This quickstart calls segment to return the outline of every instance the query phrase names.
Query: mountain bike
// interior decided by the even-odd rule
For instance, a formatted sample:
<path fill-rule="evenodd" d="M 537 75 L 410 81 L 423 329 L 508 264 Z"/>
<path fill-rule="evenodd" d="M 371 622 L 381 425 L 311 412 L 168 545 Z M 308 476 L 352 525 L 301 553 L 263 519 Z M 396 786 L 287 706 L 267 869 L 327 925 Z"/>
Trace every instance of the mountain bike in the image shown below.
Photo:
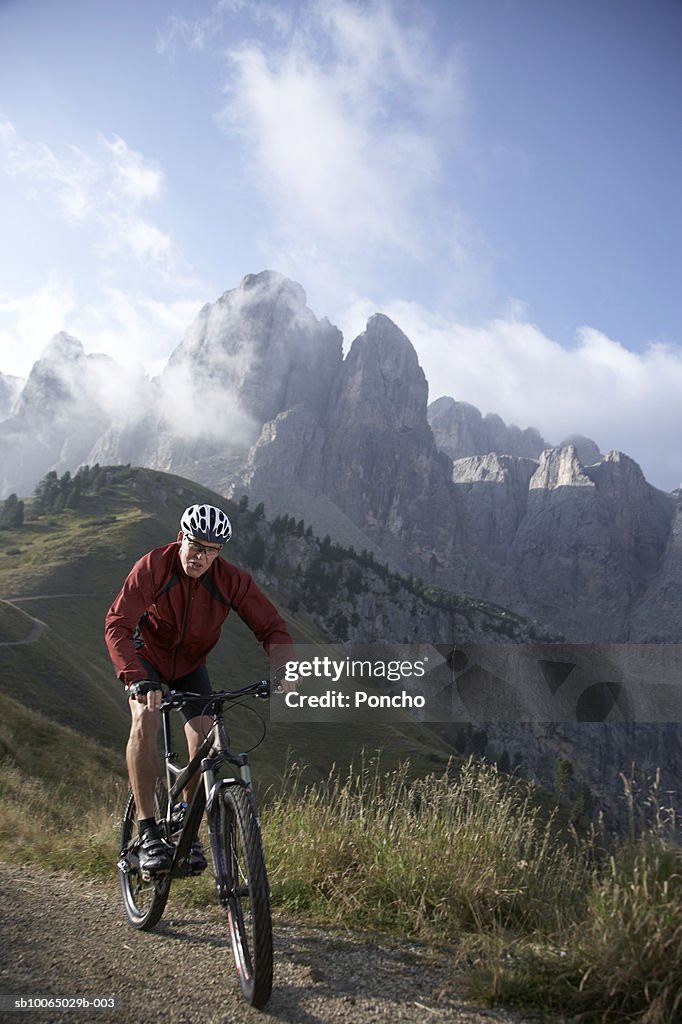
<path fill-rule="evenodd" d="M 176 691 L 166 692 L 161 705 L 166 783 L 158 779 L 155 796 L 155 814 L 162 836 L 173 850 L 170 873 L 145 877 L 139 866 L 136 806 L 132 792 L 128 795 L 121 826 L 118 865 L 124 908 L 129 922 L 135 929 L 150 930 L 159 922 L 166 905 L 172 880 L 192 874 L 189 855 L 206 811 L 212 863 L 218 897 L 226 912 L 230 941 L 242 993 L 251 1006 L 262 1007 L 271 996 L 273 963 L 272 932 L 268 882 L 255 795 L 252 787 L 248 753 L 233 754 L 224 720 L 224 705 L 250 695 L 265 699 L 270 695 L 270 681 L 262 680 L 236 690 L 215 692 L 210 695 Z M 212 718 L 211 728 L 195 756 L 183 767 L 176 762 L 178 755 L 172 750 L 171 712 L 196 699 L 204 702 L 204 713 Z M 190 779 L 200 771 L 204 784 L 197 786 L 190 805 L 182 805 L 182 792 Z M 220 777 L 227 765 L 230 777 Z"/>

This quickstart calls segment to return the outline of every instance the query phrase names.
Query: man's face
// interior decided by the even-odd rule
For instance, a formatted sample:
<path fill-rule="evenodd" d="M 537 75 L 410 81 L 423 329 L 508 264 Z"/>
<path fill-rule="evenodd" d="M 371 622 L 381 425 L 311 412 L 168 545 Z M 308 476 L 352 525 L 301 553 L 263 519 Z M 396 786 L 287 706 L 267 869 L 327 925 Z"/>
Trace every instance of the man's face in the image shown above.
<path fill-rule="evenodd" d="M 190 578 L 200 578 L 209 568 L 221 549 L 221 545 L 197 540 L 190 535 L 181 533 L 177 536 L 180 544 L 180 559 L 183 570 Z"/>

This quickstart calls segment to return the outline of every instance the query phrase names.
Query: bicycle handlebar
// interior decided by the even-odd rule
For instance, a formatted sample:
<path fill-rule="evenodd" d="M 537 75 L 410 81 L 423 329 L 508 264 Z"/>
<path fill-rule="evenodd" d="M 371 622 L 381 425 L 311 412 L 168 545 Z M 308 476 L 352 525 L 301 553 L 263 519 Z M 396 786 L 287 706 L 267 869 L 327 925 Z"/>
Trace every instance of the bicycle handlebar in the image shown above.
<path fill-rule="evenodd" d="M 208 705 L 216 701 L 229 701 L 244 696 L 252 695 L 261 699 L 269 699 L 271 692 L 271 684 L 269 679 L 263 679 L 234 690 L 213 691 L 209 693 L 199 693 L 187 691 L 179 691 L 169 690 L 165 693 L 160 709 L 179 708 L 189 701 L 202 700 Z"/>

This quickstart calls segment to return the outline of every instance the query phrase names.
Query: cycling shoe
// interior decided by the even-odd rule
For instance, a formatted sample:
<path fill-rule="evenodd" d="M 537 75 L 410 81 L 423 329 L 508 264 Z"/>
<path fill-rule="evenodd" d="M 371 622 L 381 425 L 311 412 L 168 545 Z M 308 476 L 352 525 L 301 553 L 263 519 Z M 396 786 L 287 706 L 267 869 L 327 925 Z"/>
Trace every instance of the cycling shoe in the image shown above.
<path fill-rule="evenodd" d="M 165 874 L 170 871 L 172 862 L 171 852 L 167 844 L 162 838 L 158 828 L 150 828 L 143 833 L 138 850 L 139 866 L 143 875 L 152 875 Z"/>

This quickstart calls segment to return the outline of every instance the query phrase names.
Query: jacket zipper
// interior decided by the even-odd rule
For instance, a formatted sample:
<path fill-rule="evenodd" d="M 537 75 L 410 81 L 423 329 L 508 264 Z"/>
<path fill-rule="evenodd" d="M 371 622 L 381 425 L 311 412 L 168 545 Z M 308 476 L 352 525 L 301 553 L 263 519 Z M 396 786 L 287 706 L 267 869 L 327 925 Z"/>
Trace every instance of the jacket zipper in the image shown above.
<path fill-rule="evenodd" d="M 186 604 L 182 628 L 180 638 L 173 654 L 172 674 L 171 679 L 175 681 L 176 675 L 176 667 L 177 653 L 183 642 L 187 627 L 191 605 L 193 580 L 190 577 Z"/>

